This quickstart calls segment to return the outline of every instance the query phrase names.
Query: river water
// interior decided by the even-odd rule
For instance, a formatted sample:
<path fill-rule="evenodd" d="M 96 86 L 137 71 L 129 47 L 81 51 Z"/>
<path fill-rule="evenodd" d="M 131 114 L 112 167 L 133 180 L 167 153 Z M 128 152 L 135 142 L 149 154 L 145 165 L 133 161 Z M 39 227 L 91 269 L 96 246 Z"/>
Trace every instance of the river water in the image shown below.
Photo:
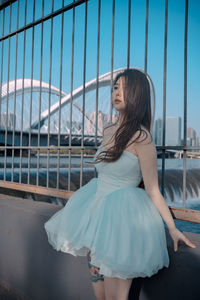
<path fill-rule="evenodd" d="M 183 207 L 182 189 L 183 159 L 165 159 L 165 168 L 166 172 L 165 181 L 165 191 L 166 189 L 165 200 L 169 206 Z M 200 210 L 200 194 L 199 190 L 200 184 L 199 180 L 200 176 L 200 160 L 191 159 L 187 159 L 186 165 L 187 167 L 187 193 L 186 208 Z M 49 161 L 49 187 L 56 187 L 57 170 L 59 174 L 59 188 L 62 189 L 68 190 L 68 178 L 69 174 L 68 167 L 68 156 L 60 156 L 60 167 L 59 171 L 57 168 L 58 157 L 51 155 Z M 36 176 L 38 171 L 39 179 L 39 186 L 46 186 L 47 174 L 46 175 L 47 158 L 44 154 L 39 157 L 39 167 L 37 172 L 37 157 L 31 157 L 30 164 L 30 184 L 36 184 Z M 71 162 L 70 185 L 69 190 L 77 190 L 80 186 L 80 156 L 72 156 Z M 87 183 L 91 178 L 95 176 L 95 168 L 86 162 L 88 161 L 92 161 L 93 157 L 91 156 L 83 157 L 83 185 Z M 6 167 L 6 179 L 4 177 L 4 157 L 0 157 L 0 180 L 5 180 L 11 181 L 12 165 L 12 158 L 7 156 Z M 174 220 L 177 227 L 182 231 L 194 232 L 200 234 L 200 224 L 177 220 Z M 19 157 L 14 157 L 13 182 L 19 182 L 20 162 Z M 28 157 L 22 157 L 22 183 L 27 183 L 28 165 Z M 158 169 L 159 185 L 161 181 L 161 168 L 162 160 L 158 159 Z M 172 187 L 170 180 L 171 177 L 176 179 L 175 180 Z M 55 198 L 51 198 L 51 202 L 55 203 Z M 61 201 L 56 203 L 62 203 Z M 167 192 L 169 189 L 170 193 Z"/>

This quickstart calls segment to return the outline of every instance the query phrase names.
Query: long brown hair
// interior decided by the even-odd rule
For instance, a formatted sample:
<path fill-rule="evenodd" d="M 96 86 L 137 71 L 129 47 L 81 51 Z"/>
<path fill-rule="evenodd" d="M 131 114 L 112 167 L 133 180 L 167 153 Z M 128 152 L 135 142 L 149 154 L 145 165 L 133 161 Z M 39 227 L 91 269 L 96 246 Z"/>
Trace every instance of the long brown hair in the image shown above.
<path fill-rule="evenodd" d="M 150 87 L 148 79 L 144 73 L 136 69 L 126 69 L 116 75 L 113 85 L 114 87 L 116 83 L 120 77 L 124 77 L 125 81 L 124 94 L 124 100 L 126 105 L 124 110 L 123 117 L 120 127 L 116 131 L 114 136 L 115 144 L 108 149 L 105 149 L 99 153 L 93 163 L 98 163 L 102 161 L 109 162 L 113 162 L 117 160 L 121 155 L 125 149 L 128 143 L 137 131 L 139 131 L 139 135 L 135 139 L 131 141 L 130 145 L 133 143 L 138 141 L 144 131 L 144 138 L 142 141 L 146 139 L 147 135 L 146 131 L 142 129 L 142 125 L 150 133 L 151 139 L 152 137 L 150 132 L 151 124 L 151 110 L 150 91 Z M 106 127 L 105 129 L 112 126 L 116 124 L 116 122 Z M 119 117 L 117 121 L 118 123 Z"/>

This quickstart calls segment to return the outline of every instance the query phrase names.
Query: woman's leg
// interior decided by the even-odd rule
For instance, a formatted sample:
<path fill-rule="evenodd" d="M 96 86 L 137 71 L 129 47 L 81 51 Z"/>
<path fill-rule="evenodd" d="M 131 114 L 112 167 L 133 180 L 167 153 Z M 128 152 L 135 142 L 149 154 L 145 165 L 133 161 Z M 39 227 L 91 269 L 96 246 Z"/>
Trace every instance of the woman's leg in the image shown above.
<path fill-rule="evenodd" d="M 99 274 L 99 268 L 95 266 L 90 263 L 91 259 L 91 258 L 88 252 L 87 258 L 88 260 L 88 264 L 90 275 L 90 279 L 91 277 L 92 284 L 96 298 L 98 300 L 105 300 L 104 283 L 104 276 L 101 274 Z"/>
<path fill-rule="evenodd" d="M 104 276 L 104 284 L 105 296 L 105 300 L 128 300 L 129 291 L 131 286 L 132 280 L 133 279 L 129 279 L 113 278 Z"/>

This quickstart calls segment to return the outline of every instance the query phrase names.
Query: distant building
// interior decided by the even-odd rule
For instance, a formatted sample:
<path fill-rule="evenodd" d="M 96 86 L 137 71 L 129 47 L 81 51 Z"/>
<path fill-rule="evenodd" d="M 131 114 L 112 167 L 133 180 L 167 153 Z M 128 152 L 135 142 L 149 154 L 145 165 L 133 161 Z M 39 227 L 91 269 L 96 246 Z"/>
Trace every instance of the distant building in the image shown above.
<path fill-rule="evenodd" d="M 196 132 L 193 128 L 189 127 L 188 129 L 187 127 L 187 145 L 192 146 L 198 146 L 199 144 L 199 139 Z"/>
<path fill-rule="evenodd" d="M 155 121 L 154 134 L 154 140 L 156 145 L 162 145 L 162 120 L 163 119 L 159 118 Z"/>
<path fill-rule="evenodd" d="M 167 118 L 166 116 L 166 129 L 165 140 L 165 144 L 168 145 L 172 146 L 181 145 L 181 118 L 179 117 L 172 117 L 168 116 Z M 162 145 L 162 136 L 163 126 L 163 122 L 161 118 L 159 118 L 155 121 L 154 134 L 155 144 L 158 145 Z"/>
<path fill-rule="evenodd" d="M 199 146 L 199 138 L 200 137 L 196 136 L 196 146 Z"/>
<path fill-rule="evenodd" d="M 169 146 L 174 146 L 181 145 L 181 117 L 172 117 L 168 116 L 170 117 L 166 117 L 166 137 L 165 144 Z"/>

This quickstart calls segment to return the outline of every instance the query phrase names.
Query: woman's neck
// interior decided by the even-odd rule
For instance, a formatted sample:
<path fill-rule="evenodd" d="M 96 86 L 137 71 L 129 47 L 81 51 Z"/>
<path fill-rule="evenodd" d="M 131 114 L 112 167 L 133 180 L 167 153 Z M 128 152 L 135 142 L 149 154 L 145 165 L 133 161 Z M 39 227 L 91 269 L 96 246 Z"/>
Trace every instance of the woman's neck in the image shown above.
<path fill-rule="evenodd" d="M 121 114 L 120 113 L 119 118 L 116 124 L 118 127 L 122 124 L 123 118 L 123 114 Z"/>

